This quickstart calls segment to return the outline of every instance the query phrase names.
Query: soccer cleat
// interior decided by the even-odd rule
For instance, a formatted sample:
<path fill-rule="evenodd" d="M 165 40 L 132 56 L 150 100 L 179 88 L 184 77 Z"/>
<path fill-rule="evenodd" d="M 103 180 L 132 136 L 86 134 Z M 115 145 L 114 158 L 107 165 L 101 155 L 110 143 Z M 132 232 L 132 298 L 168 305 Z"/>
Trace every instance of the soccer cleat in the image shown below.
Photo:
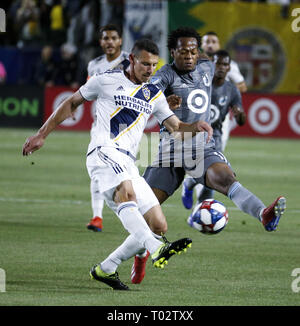
<path fill-rule="evenodd" d="M 267 207 L 263 210 L 261 218 L 262 218 L 262 223 L 267 231 L 275 231 L 277 227 L 282 214 L 283 214 L 286 208 L 286 201 L 285 197 L 280 196 L 269 206 Z"/>
<path fill-rule="evenodd" d="M 145 273 L 146 263 L 150 254 L 147 250 L 147 253 L 145 257 L 141 258 L 137 256 L 135 256 L 134 262 L 132 266 L 131 273 L 131 281 L 133 284 L 137 284 L 141 283 L 145 275 Z"/>
<path fill-rule="evenodd" d="M 104 283 L 111 287 L 112 289 L 117 290 L 129 290 L 129 287 L 120 281 L 119 277 L 117 272 L 116 272 L 112 274 L 108 274 L 102 271 L 100 265 L 98 264 L 94 266 L 93 266 L 90 272 L 90 278 Z"/>
<path fill-rule="evenodd" d="M 160 268 L 164 268 L 164 266 L 168 264 L 168 259 L 175 254 L 180 254 L 190 248 L 192 244 L 192 240 L 189 238 L 183 238 L 173 242 L 169 242 L 164 236 L 163 238 L 165 242 L 165 243 L 160 246 L 152 256 L 151 256 L 154 267 Z"/>
<path fill-rule="evenodd" d="M 186 184 L 186 180 L 184 180 L 182 188 L 182 193 L 181 197 L 182 201 L 183 204 L 186 209 L 191 209 L 193 205 L 193 189 L 189 190 Z"/>
<path fill-rule="evenodd" d="M 89 230 L 92 230 L 96 232 L 101 232 L 103 228 L 103 222 L 101 217 L 95 216 L 97 217 L 92 218 L 90 222 L 86 225 Z"/>

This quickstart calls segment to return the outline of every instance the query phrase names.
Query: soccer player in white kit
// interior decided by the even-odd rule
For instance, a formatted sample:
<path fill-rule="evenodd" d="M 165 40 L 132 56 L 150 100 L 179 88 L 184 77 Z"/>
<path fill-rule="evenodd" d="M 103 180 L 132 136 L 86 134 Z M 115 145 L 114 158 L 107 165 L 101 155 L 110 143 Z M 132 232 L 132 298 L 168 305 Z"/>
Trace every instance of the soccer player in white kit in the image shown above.
<path fill-rule="evenodd" d="M 100 28 L 99 43 L 104 53 L 98 57 L 90 61 L 87 68 L 88 72 L 88 78 L 97 73 L 102 73 L 110 69 L 121 68 L 119 67 L 126 69 L 129 64 L 129 54 L 126 52 L 121 50 L 122 42 L 122 36 L 120 28 L 117 25 L 109 24 Z M 103 230 L 103 211 L 104 201 L 101 197 L 99 189 L 99 180 L 92 178 L 90 183 L 91 203 L 93 213 L 93 217 L 87 225 L 88 229 L 98 232 Z M 96 124 L 95 109 L 92 113 L 94 119 L 90 133 L 92 139 L 96 132 Z"/>
<path fill-rule="evenodd" d="M 97 100 L 97 113 L 96 136 L 92 138 L 88 148 L 86 164 L 90 178 L 97 176 L 100 180 L 100 190 L 108 205 L 116 214 L 129 235 L 119 247 L 100 263 L 91 268 L 90 274 L 93 279 L 100 281 L 117 290 L 128 290 L 128 286 L 121 282 L 116 271 L 120 263 L 140 252 L 149 251 L 154 267 L 163 268 L 171 256 L 186 250 L 191 245 L 192 239 L 184 238 L 170 243 L 163 237 L 152 232 L 146 221 L 158 221 L 162 224 L 166 223 L 166 219 L 156 197 L 144 179 L 139 174 L 138 168 L 134 165 L 134 158 L 149 116 L 153 114 L 167 129 L 170 133 L 179 132 L 195 133 L 200 131 L 207 133 L 207 140 L 211 139 L 213 130 L 205 121 L 199 121 L 189 124 L 178 119 L 170 109 L 163 93 L 154 85 L 148 82 L 158 62 L 158 48 L 154 42 L 144 39 L 136 42 L 129 57 L 130 61 L 130 67 L 128 72 L 121 70 L 110 70 L 102 74 L 97 74 L 89 79 L 78 91 L 61 103 L 57 110 L 51 115 L 35 135 L 28 138 L 23 146 L 23 155 L 28 155 L 42 147 L 46 138 L 62 121 L 71 116 L 73 111 L 86 100 Z"/>

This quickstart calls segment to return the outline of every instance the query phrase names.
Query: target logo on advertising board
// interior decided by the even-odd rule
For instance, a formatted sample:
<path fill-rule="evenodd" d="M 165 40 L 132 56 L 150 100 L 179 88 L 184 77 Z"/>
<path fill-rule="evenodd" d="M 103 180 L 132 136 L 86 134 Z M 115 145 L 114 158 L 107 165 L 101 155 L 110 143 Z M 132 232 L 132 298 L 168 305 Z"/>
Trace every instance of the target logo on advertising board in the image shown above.
<path fill-rule="evenodd" d="M 258 136 L 290 138 L 299 138 L 300 134 L 300 100 L 299 96 L 293 95 L 267 95 L 248 93 L 250 94 L 243 94 L 243 106 L 247 115 L 247 123 L 245 126 L 236 128 L 232 131 L 232 135 L 251 136 Z"/>
<path fill-rule="evenodd" d="M 262 137 L 287 138 L 300 138 L 300 95 L 262 94 L 248 93 L 242 95 L 242 99 L 243 107 L 247 115 L 247 122 L 244 126 L 235 128 L 231 131 L 231 135 L 253 137 L 253 136 Z M 75 111 L 75 120 L 70 118 L 63 122 L 57 129 L 74 130 L 90 130 L 93 120 L 93 113 L 95 109 L 95 103 L 87 101 Z M 64 99 L 75 91 L 66 87 L 46 87 L 44 97 L 44 122 L 48 118 Z M 197 113 L 203 113 L 208 109 L 209 101 L 208 94 L 201 90 L 196 90 L 190 93 L 187 103 L 190 110 Z M 145 133 L 159 131 L 159 126 L 155 117 L 151 116 L 145 129 Z M 217 114 L 212 106 L 212 115 Z"/>
<path fill-rule="evenodd" d="M 249 116 L 249 122 L 253 129 L 258 132 L 262 134 L 266 134 L 271 132 L 275 130 L 280 122 L 280 110 L 275 102 L 269 99 L 263 98 L 257 100 L 253 103 L 249 109 L 248 118 Z"/>
<path fill-rule="evenodd" d="M 292 129 L 296 134 L 300 135 L 300 100 L 296 102 L 291 106 L 291 107 L 288 114 L 288 118 L 289 124 Z"/>

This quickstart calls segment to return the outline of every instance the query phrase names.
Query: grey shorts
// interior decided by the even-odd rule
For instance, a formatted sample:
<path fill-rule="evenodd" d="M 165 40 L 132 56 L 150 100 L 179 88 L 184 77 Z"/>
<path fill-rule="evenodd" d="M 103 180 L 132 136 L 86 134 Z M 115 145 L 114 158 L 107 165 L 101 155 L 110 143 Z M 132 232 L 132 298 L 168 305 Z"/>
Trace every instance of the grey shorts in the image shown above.
<path fill-rule="evenodd" d="M 215 144 L 215 149 L 220 152 L 222 151 L 222 137 L 221 135 L 219 136 L 214 136 Z"/>
<path fill-rule="evenodd" d="M 179 188 L 184 179 L 186 173 L 184 168 L 180 167 L 154 167 L 148 166 L 143 175 L 143 176 L 151 188 L 156 188 L 161 190 L 165 192 L 170 196 Z M 197 183 L 200 183 L 206 186 L 205 179 L 207 169 L 214 163 L 225 163 L 230 166 L 224 154 L 214 148 L 209 148 L 204 151 L 204 168 L 203 173 L 201 177 L 196 179 Z"/>

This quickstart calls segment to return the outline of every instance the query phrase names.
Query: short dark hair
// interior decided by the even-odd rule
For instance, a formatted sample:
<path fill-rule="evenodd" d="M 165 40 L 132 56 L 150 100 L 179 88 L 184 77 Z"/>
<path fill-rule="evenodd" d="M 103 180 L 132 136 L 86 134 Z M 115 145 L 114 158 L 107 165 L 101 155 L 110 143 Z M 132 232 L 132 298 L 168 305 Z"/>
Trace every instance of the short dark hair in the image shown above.
<path fill-rule="evenodd" d="M 231 62 L 231 57 L 229 53 L 230 52 L 225 51 L 227 50 L 221 49 L 219 50 L 216 52 L 215 52 L 213 56 L 224 57 L 228 57 L 230 60 Z"/>
<path fill-rule="evenodd" d="M 207 32 L 202 36 L 206 36 L 210 35 L 218 37 L 217 33 L 213 31 L 209 31 Z"/>
<path fill-rule="evenodd" d="M 99 38 L 102 38 L 103 32 L 106 31 L 116 31 L 121 39 L 122 35 L 122 31 L 120 27 L 114 24 L 108 24 L 103 26 L 102 26 L 99 31 Z"/>
<path fill-rule="evenodd" d="M 135 42 L 133 47 L 131 51 L 135 56 L 138 56 L 141 51 L 144 50 L 151 53 L 155 55 L 159 55 L 159 51 L 158 47 L 155 42 L 150 39 L 145 38 L 141 38 L 143 39 L 140 39 Z"/>
<path fill-rule="evenodd" d="M 191 37 L 196 39 L 199 48 L 201 45 L 201 37 L 197 31 L 193 28 L 189 27 L 180 27 L 171 32 L 168 37 L 168 48 L 169 50 L 174 49 L 176 49 L 178 39 L 182 37 Z"/>

